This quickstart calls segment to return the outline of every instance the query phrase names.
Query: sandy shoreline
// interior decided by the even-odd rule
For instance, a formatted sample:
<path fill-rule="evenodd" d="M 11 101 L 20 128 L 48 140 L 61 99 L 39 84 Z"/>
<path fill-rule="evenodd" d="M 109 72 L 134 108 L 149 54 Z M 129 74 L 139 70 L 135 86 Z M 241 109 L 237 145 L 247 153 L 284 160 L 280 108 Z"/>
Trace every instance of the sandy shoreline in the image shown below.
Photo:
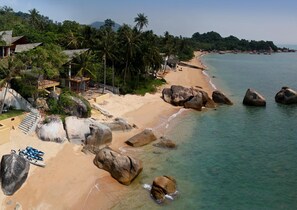
<path fill-rule="evenodd" d="M 7 154 L 13 148 L 20 148 L 26 145 L 32 145 L 46 152 L 46 162 L 47 166 L 44 168 L 31 167 L 29 176 L 25 184 L 13 196 L 7 197 L 0 193 L 0 200 L 2 197 L 2 209 L 14 209 L 17 203 L 21 205 L 23 209 L 99 209 L 109 209 L 128 192 L 130 186 L 124 186 L 120 184 L 110 176 L 108 172 L 97 168 L 93 163 L 94 155 L 87 155 L 81 152 L 81 146 L 71 144 L 67 142 L 62 144 L 43 142 L 34 137 L 26 136 L 17 129 L 11 132 L 11 142 L 0 146 L 0 154 Z M 180 110 L 180 107 L 176 107 L 164 102 L 161 98 L 161 90 L 154 94 L 147 94 L 144 96 L 129 95 L 123 96 L 112 95 L 100 105 L 115 117 L 123 117 L 131 124 L 136 124 L 139 129 L 134 129 L 130 132 L 117 132 L 113 133 L 113 141 L 111 146 L 114 150 L 118 150 L 125 145 L 124 141 L 145 128 L 153 128 L 158 135 L 162 135 L 162 129 L 169 117 Z M 183 66 L 181 71 L 170 71 L 165 77 L 167 82 L 166 87 L 173 85 L 182 85 L 188 87 L 200 87 L 210 95 L 213 89 L 209 82 L 209 78 L 198 69 Z M 203 52 L 195 52 L 195 57 L 187 63 L 204 68 L 205 68 L 199 59 Z"/>

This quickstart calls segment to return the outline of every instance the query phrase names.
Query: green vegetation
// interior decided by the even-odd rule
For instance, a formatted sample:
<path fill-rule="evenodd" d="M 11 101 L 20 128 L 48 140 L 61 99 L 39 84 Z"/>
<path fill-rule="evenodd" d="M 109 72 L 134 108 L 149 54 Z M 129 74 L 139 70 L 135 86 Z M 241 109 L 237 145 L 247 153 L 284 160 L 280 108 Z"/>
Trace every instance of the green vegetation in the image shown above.
<path fill-rule="evenodd" d="M 147 93 L 154 93 L 156 92 L 158 87 L 167 83 L 166 82 L 164 79 L 152 79 L 150 80 L 145 81 L 147 82 L 141 83 L 141 85 L 132 93 L 139 95 L 145 95 Z"/>
<path fill-rule="evenodd" d="M 25 112 L 22 110 L 9 110 L 8 112 L 4 113 L 3 112 L 0 116 L 0 120 L 8 119 L 9 118 L 18 116 L 23 114 Z"/>
<path fill-rule="evenodd" d="M 19 63 L 22 68 L 30 67 L 33 74 L 29 75 L 22 74 L 18 71 L 13 75 L 7 74 L 9 68 L 19 70 L 19 67 L 6 66 L 5 71 L 0 70 L 0 79 L 9 82 L 17 75 L 19 80 L 13 85 L 27 97 L 31 97 L 35 98 L 38 93 L 35 82 L 37 78 L 33 79 L 34 75 L 43 76 L 43 78 L 58 79 L 61 77 L 68 78 L 69 66 L 64 55 L 62 54 L 62 50 L 69 49 L 76 49 L 89 48 L 88 52 L 80 55 L 71 62 L 71 74 L 80 77 L 90 77 L 93 82 L 103 84 L 103 92 L 106 85 L 113 86 L 117 86 L 123 94 L 128 93 L 142 93 L 154 90 L 156 81 L 151 75 L 162 67 L 164 57 L 173 55 L 180 60 L 188 60 L 192 58 L 194 50 L 251 50 L 264 51 L 272 49 L 274 51 L 278 49 L 272 42 L 262 41 L 253 41 L 241 40 L 233 36 L 224 38 L 219 34 L 215 32 L 210 32 L 202 34 L 197 32 L 190 38 L 173 36 L 169 32 L 165 32 L 163 36 L 159 36 L 150 30 L 144 30 L 149 23 L 148 17 L 144 13 L 139 13 L 134 19 L 135 25 L 134 27 L 124 24 L 115 31 L 115 22 L 110 19 L 105 20 L 104 24 L 98 29 L 92 27 L 87 25 L 82 25 L 74 21 L 66 20 L 62 23 L 54 22 L 47 17 L 42 15 L 35 9 L 30 10 L 29 13 L 15 12 L 9 7 L 0 7 L 0 31 L 5 30 L 13 30 L 13 36 L 25 36 L 29 43 L 38 42 L 42 42 L 43 46 L 25 53 L 18 54 L 14 58 L 14 63 Z"/>

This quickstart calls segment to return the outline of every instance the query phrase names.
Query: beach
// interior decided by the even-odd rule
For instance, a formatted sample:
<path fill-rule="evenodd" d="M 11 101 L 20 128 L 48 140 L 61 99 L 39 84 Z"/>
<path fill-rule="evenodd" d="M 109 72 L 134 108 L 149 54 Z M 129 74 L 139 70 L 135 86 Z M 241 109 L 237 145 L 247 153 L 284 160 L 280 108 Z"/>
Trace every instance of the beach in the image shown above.
<path fill-rule="evenodd" d="M 96 167 L 93 163 L 94 155 L 81 152 L 82 146 L 78 145 L 74 145 L 67 142 L 60 144 L 40 141 L 36 136 L 29 136 L 22 134 L 20 129 L 11 130 L 11 142 L 0 146 L 0 154 L 8 154 L 11 149 L 24 148 L 27 144 L 37 148 L 45 152 L 46 168 L 41 168 L 31 165 L 29 175 L 24 185 L 12 196 L 6 197 L 1 192 L 2 205 L 2 209 L 14 209 L 18 205 L 25 209 L 99 209 L 109 209 L 120 199 L 125 198 L 125 193 L 130 190 L 129 186 L 124 186 L 111 177 L 109 173 Z M 120 96 L 118 95 L 111 95 L 99 105 L 115 117 L 121 117 L 127 120 L 131 125 L 134 124 L 138 127 L 128 132 L 113 132 L 113 139 L 110 147 L 115 150 L 121 152 L 121 148 L 126 147 L 125 141 L 132 136 L 146 128 L 152 128 L 155 132 L 157 136 L 162 136 L 162 128 L 165 127 L 168 120 L 171 116 L 179 111 L 182 107 L 175 107 L 163 101 L 161 92 L 163 87 L 169 87 L 172 85 L 181 85 L 187 87 L 200 88 L 205 91 L 211 96 L 213 89 L 209 81 L 210 79 L 199 69 L 186 66 L 178 66 L 176 70 L 169 71 L 164 77 L 167 83 L 154 94 L 146 94 L 145 96 L 131 95 Z M 195 57 L 190 61 L 185 63 L 201 68 L 205 68 L 199 59 L 203 52 L 195 52 Z M 99 115 L 95 114 L 92 117 L 99 120 L 106 120 Z"/>

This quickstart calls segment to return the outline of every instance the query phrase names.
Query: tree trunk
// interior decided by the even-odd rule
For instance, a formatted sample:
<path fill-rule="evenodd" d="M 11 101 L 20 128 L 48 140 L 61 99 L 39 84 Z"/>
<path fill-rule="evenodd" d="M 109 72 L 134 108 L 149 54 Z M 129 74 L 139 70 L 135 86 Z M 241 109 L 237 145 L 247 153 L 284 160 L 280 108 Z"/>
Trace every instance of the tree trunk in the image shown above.
<path fill-rule="evenodd" d="M 106 55 L 105 53 L 103 57 L 104 67 L 104 78 L 103 89 L 102 93 L 105 93 L 106 79 Z"/>
<path fill-rule="evenodd" d="M 113 90 L 113 94 L 115 91 L 114 87 L 115 83 L 114 85 L 115 81 L 115 74 L 114 63 L 112 63 L 112 82 Z"/>
<path fill-rule="evenodd" d="M 8 83 L 6 83 L 6 87 L 4 95 L 2 104 L 1 105 L 0 114 L 2 114 L 4 107 L 6 97 L 8 89 Z"/>

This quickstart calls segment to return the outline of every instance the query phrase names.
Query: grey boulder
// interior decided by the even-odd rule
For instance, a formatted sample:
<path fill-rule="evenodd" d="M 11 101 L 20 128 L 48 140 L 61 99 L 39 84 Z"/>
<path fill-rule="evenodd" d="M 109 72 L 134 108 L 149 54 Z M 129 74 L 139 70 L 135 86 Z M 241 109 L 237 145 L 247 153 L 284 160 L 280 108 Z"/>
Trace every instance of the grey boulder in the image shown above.
<path fill-rule="evenodd" d="M 91 133 L 87 138 L 85 142 L 85 146 L 84 146 L 83 150 L 87 150 L 95 154 L 99 152 L 100 149 L 109 145 L 112 141 L 112 132 L 110 128 L 102 124 L 100 126 L 92 124 L 91 126 L 90 124 L 90 131 Z"/>
<path fill-rule="evenodd" d="M 63 123 L 59 116 L 50 116 L 46 118 L 45 119 L 41 124 L 39 124 L 36 130 L 37 136 L 42 140 L 46 141 L 50 141 L 60 143 L 64 142 L 66 139 L 67 141 L 66 132 L 64 129 Z"/>
<path fill-rule="evenodd" d="M 246 92 L 245 96 L 243 100 L 243 104 L 249 106 L 266 106 L 266 101 L 264 97 L 260 94 L 254 90 L 252 89 L 248 89 Z"/>
<path fill-rule="evenodd" d="M 1 173 L 2 189 L 5 195 L 13 195 L 23 184 L 26 180 L 29 172 L 30 167 L 30 163 L 22 157 L 18 155 L 15 153 L 10 153 L 12 154 L 3 155 L 1 161 Z"/>
<path fill-rule="evenodd" d="M 288 87 L 282 87 L 282 89 L 277 93 L 275 97 L 275 101 L 278 103 L 289 105 L 290 104 L 297 104 L 297 92 L 294 90 Z"/>
<path fill-rule="evenodd" d="M 102 148 L 97 154 L 94 160 L 94 164 L 101 169 L 108 171 L 114 179 L 115 179 L 119 182 L 125 185 L 129 185 L 139 174 L 142 170 L 143 169 L 141 161 L 131 157 L 122 155 L 108 148 Z"/>
<path fill-rule="evenodd" d="M 212 96 L 212 98 L 215 103 L 222 104 L 233 105 L 233 103 L 231 101 L 225 94 L 218 90 L 214 90 L 216 91 L 213 91 Z"/>

